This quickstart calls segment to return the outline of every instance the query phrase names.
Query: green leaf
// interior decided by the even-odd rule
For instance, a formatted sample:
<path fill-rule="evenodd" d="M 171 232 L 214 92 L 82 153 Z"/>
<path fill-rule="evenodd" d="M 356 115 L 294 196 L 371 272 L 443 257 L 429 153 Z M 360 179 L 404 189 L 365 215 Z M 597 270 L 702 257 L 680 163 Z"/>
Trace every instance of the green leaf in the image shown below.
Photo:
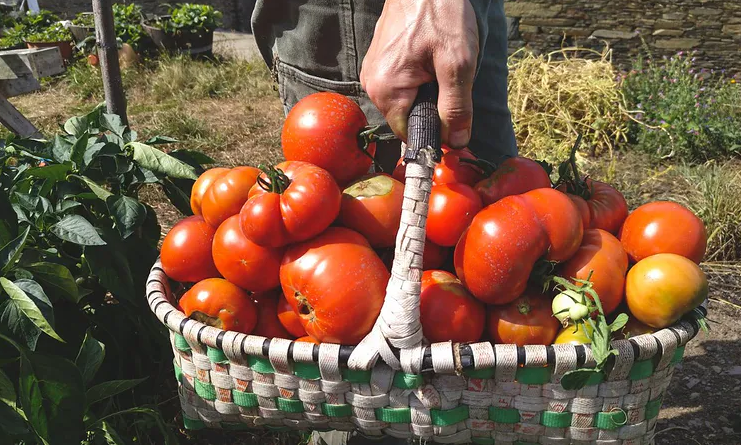
<path fill-rule="evenodd" d="M 89 406 L 99 401 L 109 398 L 133 388 L 147 379 L 146 378 L 127 380 L 117 380 L 100 383 L 87 390 L 86 395 L 87 404 Z"/>
<path fill-rule="evenodd" d="M 50 228 L 51 232 L 63 240 L 85 246 L 92 246 L 105 245 L 106 243 L 100 236 L 95 229 L 92 224 L 83 217 L 79 215 L 67 215 L 62 220 L 55 224 Z"/>
<path fill-rule="evenodd" d="M 83 134 L 87 132 L 89 126 L 87 117 L 83 116 L 84 117 L 73 117 L 68 120 L 64 125 L 64 129 L 67 133 L 76 137 L 76 138 L 80 138 Z"/>
<path fill-rule="evenodd" d="M 150 145 L 155 145 L 164 144 L 175 143 L 179 142 L 178 140 L 167 136 L 155 136 L 145 141 L 145 144 Z"/>
<path fill-rule="evenodd" d="M 142 203 L 135 199 L 127 196 L 119 195 L 115 195 L 109 197 L 106 201 L 107 206 L 116 223 L 116 228 L 124 239 L 131 235 L 137 227 L 141 225 L 146 217 L 146 209 Z"/>
<path fill-rule="evenodd" d="M 0 369 L 0 402 L 3 402 L 12 407 L 15 407 L 17 399 L 17 397 L 14 386 L 12 382 L 8 377 L 6 373 Z"/>
<path fill-rule="evenodd" d="M 65 179 L 68 172 L 72 170 L 72 166 L 65 164 L 54 164 L 43 167 L 34 167 L 27 170 L 28 176 L 36 178 L 43 178 L 50 179 L 56 182 Z"/>
<path fill-rule="evenodd" d="M 128 146 L 132 148 L 133 154 L 133 160 L 143 167 L 156 172 L 162 173 L 175 178 L 191 179 L 196 180 L 198 177 L 193 168 L 187 164 L 173 157 L 162 151 L 150 146 L 136 142 L 131 142 Z"/>
<path fill-rule="evenodd" d="M 8 195 L 2 190 L 0 190 L 0 247 L 5 245 L 18 235 L 18 220 Z"/>
<path fill-rule="evenodd" d="M 25 289 L 3 277 L 0 277 L 0 285 L 10 298 L 10 304 L 15 305 L 20 312 L 37 327 L 43 332 L 60 342 L 64 342 L 52 328 L 53 320 L 47 320 L 37 303 L 43 305 L 47 302 L 50 309 L 51 305 L 39 285 L 29 280 L 18 280 Z M 36 300 L 36 302 L 24 291 L 33 289 L 31 293 Z M 36 284 L 39 289 L 34 289 L 28 282 Z M 49 311 L 48 313 L 54 313 Z"/>
<path fill-rule="evenodd" d="M 16 340 L 22 343 L 31 350 L 36 350 L 37 341 L 41 334 L 41 330 L 21 312 L 20 308 L 9 299 L 0 304 L 0 330 L 6 333 Z"/>
<path fill-rule="evenodd" d="M 70 175 L 75 178 L 76 178 L 85 183 L 90 190 L 100 199 L 104 201 L 113 194 L 107 190 L 99 185 L 94 181 L 86 176 L 82 175 Z"/>
<path fill-rule="evenodd" d="M 0 249 L 0 273 L 4 274 L 13 267 L 20 256 L 25 245 L 30 229 L 28 226 L 23 233 L 11 241 Z"/>
<path fill-rule="evenodd" d="M 85 165 L 84 160 L 84 155 L 88 147 L 89 136 L 87 132 L 84 132 L 76 141 L 72 146 L 71 150 L 70 159 L 75 164 L 78 169 L 82 169 Z"/>
<path fill-rule="evenodd" d="M 116 245 L 108 247 L 89 246 L 85 248 L 85 254 L 93 274 L 97 276 L 100 283 L 109 290 L 115 296 L 122 299 L 133 300 L 136 294 L 136 290 L 134 286 L 132 274 L 127 260 L 125 256 L 123 247 L 117 242 Z"/>
<path fill-rule="evenodd" d="M 108 422 L 104 421 L 98 430 L 101 434 L 103 439 L 107 445 L 127 445 L 124 441 Z"/>
<path fill-rule="evenodd" d="M 70 361 L 61 357 L 36 353 L 22 352 L 20 368 L 19 391 L 21 403 L 26 417 L 36 433 L 44 440 L 52 444 L 78 444 L 84 433 L 83 419 L 85 403 L 85 398 L 83 380 L 77 367 Z"/>
<path fill-rule="evenodd" d="M 183 214 L 187 216 L 193 215 L 190 203 L 190 195 L 184 191 L 168 178 L 162 179 L 162 184 L 166 195 L 172 204 Z"/>
<path fill-rule="evenodd" d="M 120 137 L 123 137 L 124 132 L 127 127 L 123 123 L 122 119 L 119 115 L 113 114 L 102 113 L 100 120 L 101 127 L 105 129 L 110 131 Z"/>
<path fill-rule="evenodd" d="M 205 154 L 199 151 L 184 149 L 177 149 L 170 152 L 170 155 L 179 159 L 185 162 L 191 161 L 191 163 L 202 164 L 213 164 L 217 161 Z"/>
<path fill-rule="evenodd" d="M 25 266 L 25 269 L 31 272 L 36 280 L 51 293 L 66 299 L 74 303 L 79 302 L 79 298 L 78 287 L 72 274 L 68 268 L 61 264 L 46 262 L 39 262 Z"/>
<path fill-rule="evenodd" d="M 11 436 L 22 436 L 28 434 L 29 430 L 26 422 L 22 415 L 17 410 L 15 406 L 15 401 L 12 405 L 0 400 L 0 434 L 5 432 Z M 4 438 L 1 434 L 0 439 Z M 10 443 L 18 443 L 16 442 L 7 442 Z"/>
<path fill-rule="evenodd" d="M 85 167 L 89 166 L 107 144 L 101 142 L 97 142 L 90 145 L 84 151 L 82 159 L 82 163 Z"/>
<path fill-rule="evenodd" d="M 83 380 L 86 385 L 92 381 L 103 361 L 105 357 L 105 345 L 94 338 L 88 329 L 75 361 L 76 365 L 82 374 Z"/>
<path fill-rule="evenodd" d="M 620 313 L 610 325 L 610 329 L 613 333 L 618 331 L 622 329 L 626 324 L 627 323 L 629 318 L 627 314 L 624 313 Z"/>
<path fill-rule="evenodd" d="M 52 154 L 55 161 L 62 163 L 70 161 L 71 148 L 72 144 L 60 135 L 56 135 L 54 140 L 52 144 Z"/>
<path fill-rule="evenodd" d="M 577 369 L 565 373 L 562 378 L 561 383 L 562 387 L 566 390 L 577 390 L 583 388 L 591 377 L 600 371 L 593 369 Z"/>

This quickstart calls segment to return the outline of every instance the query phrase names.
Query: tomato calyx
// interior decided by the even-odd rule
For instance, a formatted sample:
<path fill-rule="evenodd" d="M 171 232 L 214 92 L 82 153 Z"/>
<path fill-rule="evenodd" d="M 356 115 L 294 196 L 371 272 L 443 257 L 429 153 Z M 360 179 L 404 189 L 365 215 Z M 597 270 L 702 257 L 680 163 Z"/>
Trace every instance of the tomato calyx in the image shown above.
<path fill-rule="evenodd" d="M 490 161 L 483 159 L 479 158 L 475 159 L 471 159 L 459 157 L 459 162 L 466 164 L 469 164 L 481 170 L 485 178 L 489 177 L 498 169 L 498 165 Z"/>
<path fill-rule="evenodd" d="M 518 312 L 523 315 L 526 315 L 530 313 L 532 309 L 528 301 L 525 300 L 520 302 L 517 306 Z"/>
<path fill-rule="evenodd" d="M 376 160 L 369 150 L 370 144 L 378 142 L 394 140 L 397 137 L 392 133 L 379 133 L 379 131 L 382 127 L 380 124 L 376 126 L 369 126 L 364 128 L 358 135 L 358 146 L 366 156 L 371 159 L 377 172 L 383 172 L 381 165 Z"/>
<path fill-rule="evenodd" d="M 580 132 L 570 152 L 569 158 L 560 164 L 558 168 L 559 176 L 553 187 L 565 186 L 567 193 L 578 196 L 586 200 L 590 200 L 592 193 L 592 188 L 587 180 L 588 176 L 581 177 L 576 162 L 576 153 L 582 141 L 583 136 Z"/>
<path fill-rule="evenodd" d="M 213 317 L 199 311 L 195 311 L 188 317 L 201 323 L 220 329 L 224 328 L 223 327 L 223 321 L 218 317 Z"/>
<path fill-rule="evenodd" d="M 263 178 L 262 175 L 258 176 L 257 182 L 260 187 L 267 192 L 282 194 L 290 184 L 291 182 L 290 178 L 280 169 L 262 164 L 258 167 L 267 177 L 267 179 Z"/>

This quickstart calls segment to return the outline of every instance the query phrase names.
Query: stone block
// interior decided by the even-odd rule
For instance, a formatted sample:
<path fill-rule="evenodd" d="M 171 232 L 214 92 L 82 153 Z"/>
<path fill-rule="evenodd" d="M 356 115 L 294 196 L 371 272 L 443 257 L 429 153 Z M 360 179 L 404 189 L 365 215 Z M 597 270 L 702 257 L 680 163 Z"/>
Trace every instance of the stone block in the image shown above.
<path fill-rule="evenodd" d="M 684 34 L 684 30 L 674 29 L 657 29 L 651 34 L 654 36 L 680 36 Z"/>
<path fill-rule="evenodd" d="M 729 24 L 724 26 L 723 25 L 722 32 L 726 34 L 737 35 L 741 34 L 741 24 Z"/>
<path fill-rule="evenodd" d="M 540 32 L 540 28 L 538 26 L 524 25 L 520 25 L 519 30 L 521 34 L 527 33 L 528 34 L 535 34 L 539 32 Z"/>
<path fill-rule="evenodd" d="M 634 38 L 638 36 L 638 32 L 630 32 L 604 29 L 600 29 L 593 32 L 592 37 L 596 38 L 609 39 L 630 39 Z"/>
<path fill-rule="evenodd" d="M 519 1 L 515 2 L 511 2 L 505 3 L 505 14 L 509 17 L 556 17 L 562 9 L 562 5 L 550 5 L 534 2 L 524 2 Z"/>
<path fill-rule="evenodd" d="M 654 23 L 657 28 L 670 29 L 680 29 L 684 28 L 684 23 L 683 21 L 671 20 L 658 20 Z"/>
<path fill-rule="evenodd" d="M 711 8 L 692 8 L 694 9 L 690 9 L 689 13 L 694 16 L 718 16 L 722 14 L 723 12 L 722 10 Z"/>
<path fill-rule="evenodd" d="M 555 18 L 523 18 L 521 21 L 521 25 L 540 26 L 550 27 L 557 26 L 572 26 L 576 24 L 576 20 L 571 19 Z"/>
<path fill-rule="evenodd" d="M 679 21 L 685 19 L 686 17 L 686 13 L 682 12 L 674 12 L 670 13 L 666 13 L 662 14 L 662 19 L 667 20 Z"/>
<path fill-rule="evenodd" d="M 683 38 L 677 38 L 675 39 L 662 39 L 654 41 L 654 47 L 662 49 L 683 50 L 687 50 L 698 46 L 703 42 L 699 39 Z"/>

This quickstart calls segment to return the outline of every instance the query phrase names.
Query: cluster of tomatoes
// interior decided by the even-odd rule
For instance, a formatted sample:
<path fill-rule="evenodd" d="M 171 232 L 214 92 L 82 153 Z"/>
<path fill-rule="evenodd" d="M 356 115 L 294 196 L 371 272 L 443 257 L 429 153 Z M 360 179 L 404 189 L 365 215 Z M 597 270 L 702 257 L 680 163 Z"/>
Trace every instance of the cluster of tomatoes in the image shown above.
<path fill-rule="evenodd" d="M 630 213 L 621 193 L 608 184 L 580 177 L 573 162 L 562 165 L 555 183 L 544 165 L 523 157 L 512 158 L 495 167 L 476 158 L 468 149 L 454 150 L 444 147 L 441 161 L 435 168 L 429 202 L 420 307 L 422 330 L 429 341 L 475 342 L 482 339 L 511 344 L 589 343 L 591 337 L 584 321 L 600 312 L 614 315 L 619 307 L 632 313 L 626 332 L 631 336 L 671 325 L 707 298 L 707 280 L 698 265 L 706 249 L 706 231 L 700 219 L 679 204 L 664 202 L 649 203 Z M 215 168 L 205 172 L 192 187 L 191 205 L 194 215 L 175 224 L 162 243 L 162 268 L 172 280 L 193 284 L 176 302 L 186 315 L 220 328 L 256 335 L 353 345 L 369 333 L 381 310 L 393 260 L 395 240 L 402 212 L 405 167 L 401 159 L 392 175 L 369 172 L 375 150 L 374 140 L 362 140 L 368 123 L 362 111 L 351 99 L 332 93 L 318 93 L 304 98 L 289 112 L 281 134 L 285 162 L 272 167 Z"/>

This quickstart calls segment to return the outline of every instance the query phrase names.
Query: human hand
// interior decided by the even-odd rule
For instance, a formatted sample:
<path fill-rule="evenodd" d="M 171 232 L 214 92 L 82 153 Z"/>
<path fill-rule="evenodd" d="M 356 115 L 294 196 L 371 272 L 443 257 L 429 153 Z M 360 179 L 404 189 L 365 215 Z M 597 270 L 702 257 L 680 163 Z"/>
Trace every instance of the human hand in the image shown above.
<path fill-rule="evenodd" d="M 472 111 L 472 91 L 479 48 L 478 28 L 474 11 L 469 0 L 386 0 L 383 11 L 376 25 L 374 36 L 362 64 L 360 79 L 362 85 L 372 101 L 384 116 L 395 134 L 406 142 L 407 135 L 407 120 L 419 86 L 436 79 L 439 85 L 438 108 L 442 124 L 441 131 L 442 141 L 453 148 L 462 148 L 468 143 L 471 135 Z"/>

